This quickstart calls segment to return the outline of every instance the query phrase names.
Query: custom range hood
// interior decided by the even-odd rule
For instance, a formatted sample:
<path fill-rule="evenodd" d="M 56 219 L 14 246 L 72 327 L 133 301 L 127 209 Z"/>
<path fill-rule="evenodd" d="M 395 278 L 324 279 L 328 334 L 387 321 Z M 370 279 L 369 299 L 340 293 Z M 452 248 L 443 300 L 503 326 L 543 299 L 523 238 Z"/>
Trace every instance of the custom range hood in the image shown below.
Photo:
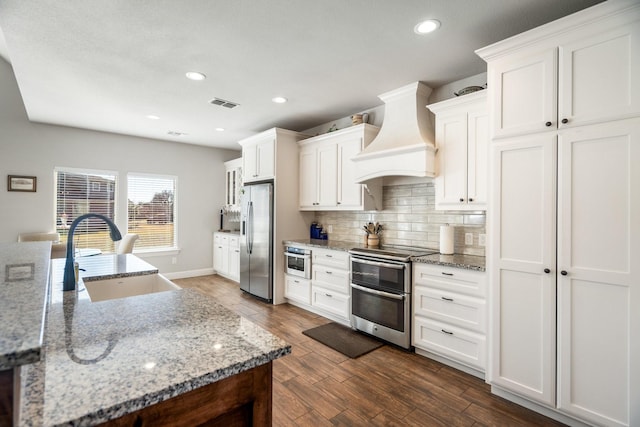
<path fill-rule="evenodd" d="M 421 82 L 416 82 L 378 96 L 385 102 L 385 112 L 382 126 L 376 138 L 361 152 L 352 159 L 354 163 L 356 181 L 362 183 L 377 178 L 388 176 L 398 176 L 431 177 L 435 176 L 435 156 L 434 133 L 426 107 L 432 89 Z"/>

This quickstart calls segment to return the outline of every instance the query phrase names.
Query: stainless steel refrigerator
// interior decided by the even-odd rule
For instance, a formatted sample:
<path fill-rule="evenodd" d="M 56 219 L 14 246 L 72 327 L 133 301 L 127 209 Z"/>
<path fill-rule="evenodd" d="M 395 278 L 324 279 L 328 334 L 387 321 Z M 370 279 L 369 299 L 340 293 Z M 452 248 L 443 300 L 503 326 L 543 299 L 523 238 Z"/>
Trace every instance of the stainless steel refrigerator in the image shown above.
<path fill-rule="evenodd" d="M 244 291 L 268 301 L 272 301 L 273 297 L 273 182 L 250 184 L 244 185 L 241 197 L 240 266 L 240 288 Z"/>

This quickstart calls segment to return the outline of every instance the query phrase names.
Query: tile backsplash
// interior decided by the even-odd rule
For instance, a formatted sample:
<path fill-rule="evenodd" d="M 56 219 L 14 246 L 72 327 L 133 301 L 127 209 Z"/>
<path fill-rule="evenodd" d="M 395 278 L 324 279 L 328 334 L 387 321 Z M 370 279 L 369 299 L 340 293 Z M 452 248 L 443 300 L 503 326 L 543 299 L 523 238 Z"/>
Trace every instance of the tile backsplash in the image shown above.
<path fill-rule="evenodd" d="M 383 186 L 383 209 L 379 211 L 338 211 L 316 212 L 315 221 L 322 225 L 327 232 L 331 226 L 328 238 L 334 240 L 363 243 L 365 233 L 362 226 L 369 222 L 379 222 L 383 227 L 380 243 L 423 247 L 438 250 L 440 225 L 449 224 L 455 227 L 455 235 L 454 251 L 458 254 L 485 256 L 485 247 L 479 245 L 480 236 L 485 234 L 485 222 L 486 216 L 484 211 L 435 211 L 435 189 L 432 179 L 424 183 Z M 473 244 L 465 245 L 465 236 L 468 232 L 472 234 Z"/>

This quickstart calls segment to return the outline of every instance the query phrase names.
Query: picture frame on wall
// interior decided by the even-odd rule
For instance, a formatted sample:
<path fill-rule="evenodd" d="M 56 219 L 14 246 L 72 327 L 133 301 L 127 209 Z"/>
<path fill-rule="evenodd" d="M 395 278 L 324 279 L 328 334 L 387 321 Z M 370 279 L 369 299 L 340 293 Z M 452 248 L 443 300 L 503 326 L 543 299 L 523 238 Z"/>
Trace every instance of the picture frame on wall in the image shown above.
<path fill-rule="evenodd" d="M 33 176 L 26 176 L 8 175 L 8 191 L 29 192 L 36 192 L 37 186 L 37 177 Z"/>

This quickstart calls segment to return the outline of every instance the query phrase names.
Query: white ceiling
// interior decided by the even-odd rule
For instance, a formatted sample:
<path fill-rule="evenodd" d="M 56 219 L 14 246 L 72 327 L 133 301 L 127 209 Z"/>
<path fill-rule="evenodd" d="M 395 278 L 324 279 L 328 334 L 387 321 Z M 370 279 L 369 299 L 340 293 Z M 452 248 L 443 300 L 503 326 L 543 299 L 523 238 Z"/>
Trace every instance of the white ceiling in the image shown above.
<path fill-rule="evenodd" d="M 11 61 L 30 121 L 212 146 L 239 149 L 236 141 L 274 126 L 301 131 L 382 104 L 377 95 L 419 80 L 434 88 L 487 70 L 483 61 L 474 54 L 474 50 L 600 2 L 596 0 L 237 0 L 136 1 L 120 0 L 1 0 L 0 5 L 0 25 L 5 41 L 0 34 L 0 55 Z M 412 32 L 415 25 L 425 18 L 436 18 L 443 24 L 436 33 L 420 36 Z M 230 110 L 207 103 L 215 97 L 241 104 Z M 209 78 L 198 83 L 185 78 L 186 70 L 203 71 Z M 274 96 L 286 96 L 290 102 L 281 105 L 270 102 Z M 183 136 L 169 136 L 168 131 L 185 132 Z M 149 114 L 158 115 L 160 120 L 146 119 Z"/>

